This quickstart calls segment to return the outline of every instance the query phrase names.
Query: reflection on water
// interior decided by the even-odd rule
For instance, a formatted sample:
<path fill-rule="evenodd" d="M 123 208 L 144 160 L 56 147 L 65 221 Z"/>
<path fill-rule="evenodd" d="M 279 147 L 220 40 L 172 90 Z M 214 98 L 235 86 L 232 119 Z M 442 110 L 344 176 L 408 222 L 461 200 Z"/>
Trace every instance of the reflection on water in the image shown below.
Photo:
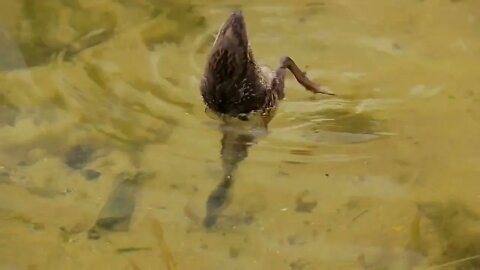
<path fill-rule="evenodd" d="M 438 269 L 479 269 L 478 190 L 479 102 L 478 57 L 480 53 L 479 18 L 480 2 L 470 0 L 408 1 L 300 1 L 296 3 L 270 0 L 239 2 L 216 0 L 205 2 L 150 0 L 80 0 L 22 1 L 4 0 L 0 5 L 0 269 Z M 335 98 L 308 95 L 290 76 L 286 83 L 287 100 L 281 103 L 266 135 L 257 140 L 235 172 L 235 184 L 228 207 L 223 209 L 214 229 L 206 230 L 201 223 L 207 212 L 206 200 L 223 178 L 219 122 L 206 116 L 199 92 L 199 83 L 207 53 L 216 31 L 233 7 L 243 9 L 256 59 L 275 67 L 280 56 L 290 54 L 311 79 L 329 87 L 339 95 Z"/>
<path fill-rule="evenodd" d="M 251 113 L 250 119 L 246 122 L 242 120 L 234 118 L 232 119 L 228 116 L 224 116 L 223 122 L 220 127 L 220 130 L 223 135 L 221 141 L 221 156 L 223 171 L 223 175 L 219 184 L 207 198 L 206 215 L 204 221 L 204 225 L 209 228 L 215 225 L 218 218 L 221 214 L 222 209 L 227 205 L 231 196 L 230 193 L 235 180 L 237 170 L 241 163 L 248 155 L 248 149 L 253 145 L 257 143 L 258 138 L 267 133 L 267 124 L 272 116 L 254 115 L 257 113 Z"/>

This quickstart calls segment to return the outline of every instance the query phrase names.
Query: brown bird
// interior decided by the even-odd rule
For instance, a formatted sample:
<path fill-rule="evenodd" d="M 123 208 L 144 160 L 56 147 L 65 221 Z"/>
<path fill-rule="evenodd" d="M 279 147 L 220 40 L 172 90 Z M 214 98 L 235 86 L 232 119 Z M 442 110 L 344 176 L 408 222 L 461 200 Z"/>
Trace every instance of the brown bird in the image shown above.
<path fill-rule="evenodd" d="M 308 79 L 304 72 L 302 72 L 291 58 L 287 56 L 281 58 L 280 65 L 274 73 L 265 67 L 261 68 L 256 63 L 251 49 L 249 45 L 244 17 L 241 11 L 234 11 L 220 29 L 210 53 L 201 85 L 201 94 L 206 105 L 214 113 L 236 117 L 246 121 L 249 112 L 258 111 L 267 114 L 278 105 L 278 101 L 285 97 L 284 84 L 286 69 L 290 70 L 301 85 L 311 92 L 333 95 L 333 93 L 317 85 Z"/>
<path fill-rule="evenodd" d="M 274 72 L 265 67 L 258 66 L 255 61 L 248 40 L 245 22 L 241 11 L 234 11 L 220 29 L 212 48 L 207 62 L 203 79 L 200 86 L 203 99 L 208 109 L 219 116 L 228 116 L 220 128 L 223 134 L 221 155 L 223 163 L 224 175 L 222 181 L 210 195 L 207 201 L 207 211 L 204 223 L 206 227 L 214 226 L 229 198 L 229 193 L 234 181 L 233 177 L 239 163 L 247 157 L 247 151 L 250 146 L 255 144 L 257 135 L 251 130 L 240 127 L 233 121 L 237 118 L 244 121 L 249 120 L 252 112 L 259 112 L 264 120 L 259 122 L 264 130 L 271 119 L 279 101 L 285 97 L 284 90 L 284 84 L 286 69 L 290 70 L 298 82 L 311 92 L 332 95 L 334 94 L 311 82 L 290 57 L 286 56 L 281 58 L 280 67 Z"/>

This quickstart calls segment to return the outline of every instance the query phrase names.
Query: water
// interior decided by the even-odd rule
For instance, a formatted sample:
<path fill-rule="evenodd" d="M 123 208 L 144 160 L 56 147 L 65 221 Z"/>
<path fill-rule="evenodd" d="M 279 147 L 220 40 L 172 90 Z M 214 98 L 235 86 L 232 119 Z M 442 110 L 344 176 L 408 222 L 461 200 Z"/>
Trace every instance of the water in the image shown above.
<path fill-rule="evenodd" d="M 24 1 L 5 0 L 0 3 L 0 262 L 0 269 L 408 269 L 480 269 L 480 263 L 479 154 L 480 124 L 478 62 L 480 53 L 479 2 L 474 0 L 328 1 L 213 1 L 198 4 L 181 1 L 78 0 Z M 239 167 L 229 203 L 213 229 L 207 230 L 202 225 L 207 198 L 222 179 L 219 122 L 206 115 L 198 87 L 208 50 L 215 33 L 232 8 L 240 7 L 244 10 L 251 43 L 258 62 L 275 67 L 282 55 L 290 55 L 310 77 L 337 92 L 337 97 L 314 96 L 301 88 L 290 75 L 286 85 L 287 100 L 282 102 L 266 136 L 262 136 Z"/>

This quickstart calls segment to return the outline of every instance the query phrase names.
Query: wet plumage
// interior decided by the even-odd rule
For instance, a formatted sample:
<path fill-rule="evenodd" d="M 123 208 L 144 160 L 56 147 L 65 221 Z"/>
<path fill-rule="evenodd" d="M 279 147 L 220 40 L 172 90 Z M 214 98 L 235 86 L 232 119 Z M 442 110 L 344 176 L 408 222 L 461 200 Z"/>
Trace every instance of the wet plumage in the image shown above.
<path fill-rule="evenodd" d="M 289 69 L 300 83 L 308 90 L 316 93 L 333 94 L 321 88 L 309 80 L 290 57 L 282 57 L 279 68 L 274 72 L 262 70 L 256 63 L 251 49 L 249 45 L 244 18 L 240 11 L 235 11 L 231 15 L 220 29 L 209 56 L 201 86 L 201 93 L 204 101 L 208 108 L 217 113 L 235 117 L 257 111 L 267 112 L 276 106 L 279 100 L 284 99 L 284 86 L 285 70 Z"/>

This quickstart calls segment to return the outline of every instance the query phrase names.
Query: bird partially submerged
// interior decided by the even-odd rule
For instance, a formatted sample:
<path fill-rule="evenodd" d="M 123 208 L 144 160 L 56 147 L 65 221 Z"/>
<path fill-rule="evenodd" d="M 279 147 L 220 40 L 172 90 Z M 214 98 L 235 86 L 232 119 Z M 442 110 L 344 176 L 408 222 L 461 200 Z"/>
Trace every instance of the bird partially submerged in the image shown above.
<path fill-rule="evenodd" d="M 266 114 L 277 106 L 279 100 L 284 99 L 284 84 L 286 69 L 291 71 L 297 80 L 305 89 L 314 93 L 333 95 L 333 93 L 315 84 L 302 72 L 291 58 L 287 56 L 281 58 L 280 65 L 275 72 L 270 71 L 257 65 L 249 45 L 244 18 L 241 11 L 235 11 L 228 18 L 219 31 L 209 56 L 201 86 L 201 91 L 204 102 L 210 110 L 216 113 L 245 119 L 246 115 L 254 111 L 259 111 Z"/>
<path fill-rule="evenodd" d="M 257 123 L 265 130 L 279 101 L 285 97 L 284 88 L 284 82 L 287 69 L 291 71 L 299 83 L 311 92 L 333 95 L 333 93 L 317 85 L 308 79 L 305 73 L 301 71 L 290 57 L 286 56 L 281 58 L 280 65 L 275 72 L 269 70 L 265 67 L 258 66 L 254 59 L 248 40 L 244 18 L 240 10 L 232 13 L 220 29 L 210 53 L 201 84 L 201 93 L 208 110 L 221 117 L 226 121 L 220 126 L 223 134 L 221 153 L 224 171 L 223 180 L 210 195 L 207 201 L 207 211 L 204 223 L 205 227 L 212 227 L 216 222 L 229 197 L 230 190 L 234 182 L 234 174 L 240 162 L 246 158 L 248 148 L 256 142 L 257 135 L 255 131 Z M 262 121 L 243 121 L 250 120 L 253 112 L 260 113 Z M 240 119 L 242 123 L 248 123 L 253 125 L 240 125 L 236 119 Z"/>

